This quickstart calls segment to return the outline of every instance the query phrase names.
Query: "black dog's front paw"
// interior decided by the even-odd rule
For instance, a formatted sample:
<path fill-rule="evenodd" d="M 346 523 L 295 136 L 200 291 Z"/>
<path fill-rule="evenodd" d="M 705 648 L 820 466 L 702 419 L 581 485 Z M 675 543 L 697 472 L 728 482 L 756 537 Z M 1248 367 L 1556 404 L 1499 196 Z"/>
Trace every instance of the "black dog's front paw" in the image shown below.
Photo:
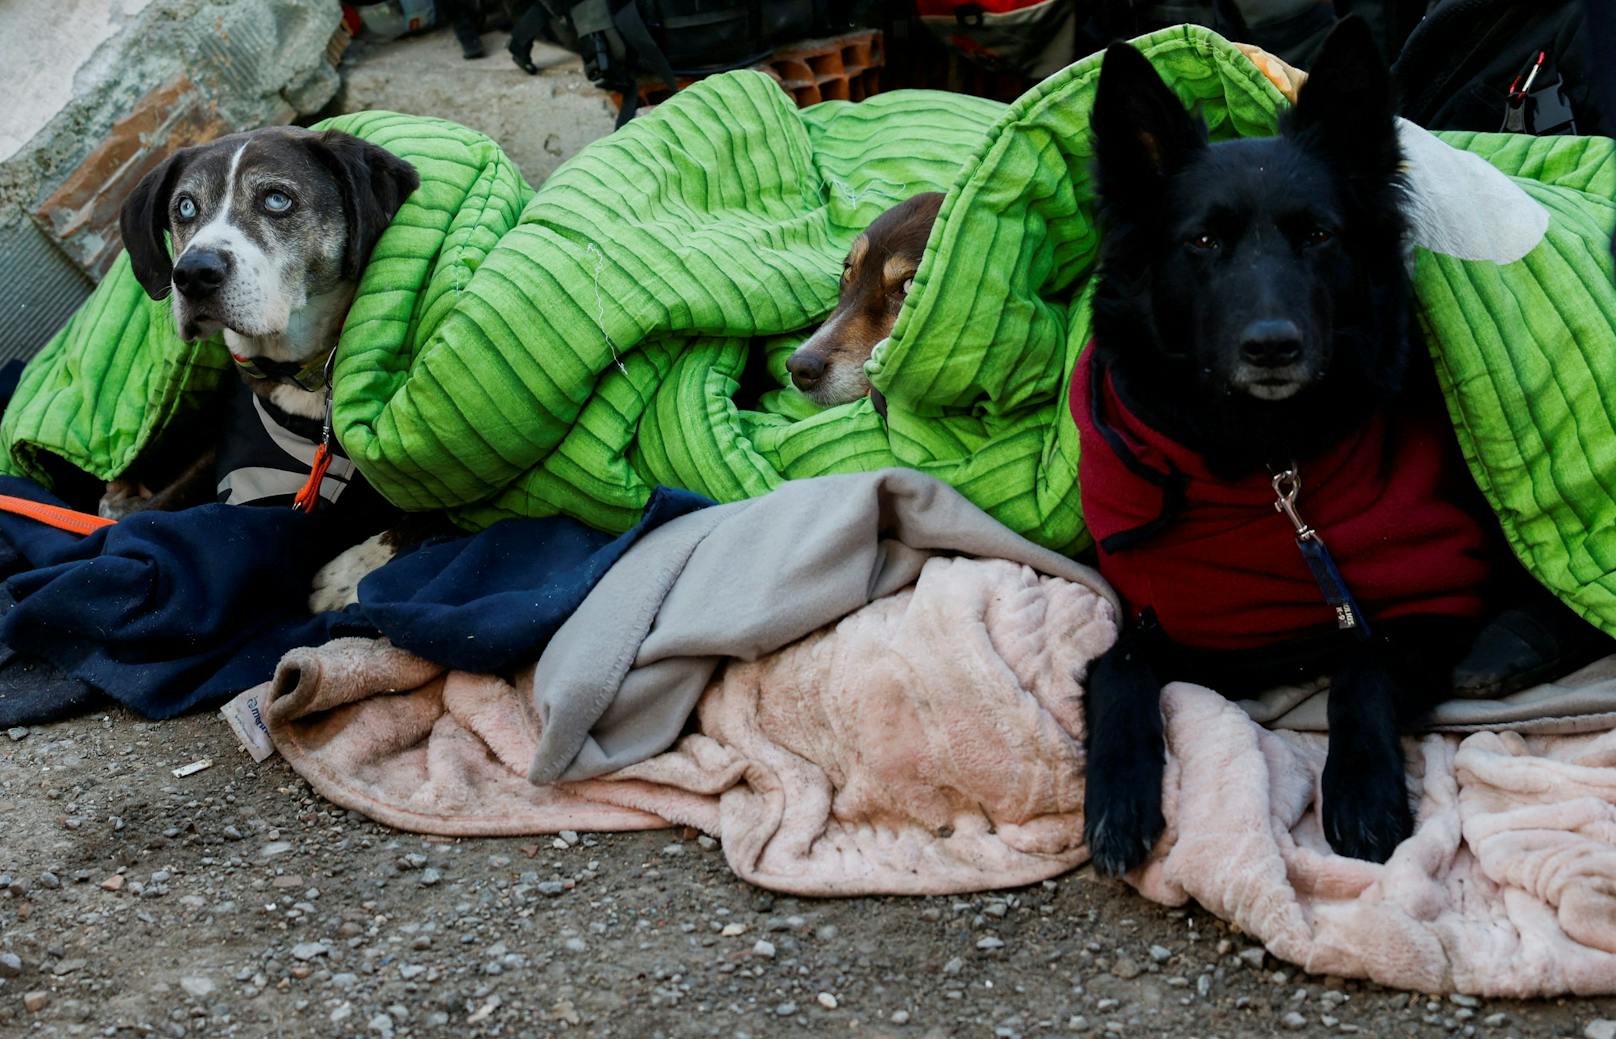
<path fill-rule="evenodd" d="M 1389 768 L 1370 770 L 1360 765 L 1342 765 L 1331 754 L 1324 771 L 1322 785 L 1322 812 L 1325 834 L 1332 848 L 1340 855 L 1378 863 L 1386 862 L 1400 843 L 1413 833 L 1413 821 L 1400 762 Z"/>
<path fill-rule="evenodd" d="M 1165 760 L 1163 721 L 1159 704 L 1161 683 L 1150 658 L 1156 629 L 1153 622 L 1128 630 L 1096 663 L 1089 677 L 1085 703 L 1086 735 L 1085 838 L 1094 865 L 1101 872 L 1115 877 L 1143 863 L 1165 826 L 1161 806 L 1162 773 Z"/>
<path fill-rule="evenodd" d="M 1120 768 L 1090 765 L 1085 793 L 1085 839 L 1096 869 L 1105 875 L 1121 875 L 1138 866 L 1145 860 L 1164 828 L 1161 806 L 1161 755 L 1141 752 Z"/>

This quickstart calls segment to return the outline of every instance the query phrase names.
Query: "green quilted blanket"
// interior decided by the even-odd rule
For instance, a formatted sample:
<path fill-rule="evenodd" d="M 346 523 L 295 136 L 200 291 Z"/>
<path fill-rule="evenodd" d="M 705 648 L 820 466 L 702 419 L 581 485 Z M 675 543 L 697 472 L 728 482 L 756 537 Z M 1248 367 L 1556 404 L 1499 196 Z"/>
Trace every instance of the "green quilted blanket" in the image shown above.
<path fill-rule="evenodd" d="M 566 513 L 608 530 L 629 525 L 654 484 L 679 485 L 725 501 L 764 493 L 784 480 L 902 464 L 947 480 L 1011 528 L 1066 552 L 1086 546 L 1076 487 L 1077 439 L 1065 405 L 1065 380 L 1090 332 L 1087 295 L 1096 255 L 1087 117 L 1100 65 L 1096 55 L 1054 76 L 1011 106 L 934 92 L 893 92 L 856 105 L 834 101 L 800 111 L 763 75 L 743 71 L 707 79 L 575 157 L 534 192 L 487 137 L 442 121 L 370 111 L 329 121 L 409 158 L 424 181 L 381 239 L 343 333 L 336 372 L 335 427 L 346 450 L 383 494 L 408 509 L 445 508 L 474 528 L 506 516 Z M 1448 135 L 1515 177 L 1554 214 L 1546 241 L 1523 261 L 1502 267 L 1422 254 L 1416 280 L 1433 347 L 1471 465 L 1523 560 L 1582 611 L 1616 632 L 1616 469 L 1616 301 L 1608 251 L 1616 177 L 1611 140 Z M 0 430 L 8 469 L 43 479 L 49 454 L 110 478 L 229 368 L 219 344 L 179 344 L 162 303 L 146 301 L 121 260 L 91 300 L 32 364 Z M 747 357 L 760 355 L 782 385 L 784 357 L 834 302 L 841 259 L 855 234 L 889 205 L 928 188 L 949 193 L 898 326 L 868 367 L 889 405 L 885 420 L 865 400 L 820 412 L 789 389 L 766 393 L 752 411 L 735 403 Z M 1217 137 L 1271 133 L 1284 98 L 1238 50 L 1207 30 L 1179 26 L 1138 42 Z"/>

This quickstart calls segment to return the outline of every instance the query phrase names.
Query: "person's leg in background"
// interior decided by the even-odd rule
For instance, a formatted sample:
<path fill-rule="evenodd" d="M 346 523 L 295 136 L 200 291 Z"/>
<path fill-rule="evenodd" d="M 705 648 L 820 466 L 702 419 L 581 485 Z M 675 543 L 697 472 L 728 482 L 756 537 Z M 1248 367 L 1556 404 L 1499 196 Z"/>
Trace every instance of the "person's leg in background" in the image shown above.
<path fill-rule="evenodd" d="M 549 16 L 545 6 L 537 0 L 521 0 L 511 6 L 515 19 L 507 47 L 515 63 L 531 76 L 540 71 L 531 59 L 533 42 L 547 29 Z"/>
<path fill-rule="evenodd" d="M 435 0 L 440 22 L 445 22 L 450 25 L 466 59 L 482 58 L 485 53 L 479 34 L 477 0 Z"/>

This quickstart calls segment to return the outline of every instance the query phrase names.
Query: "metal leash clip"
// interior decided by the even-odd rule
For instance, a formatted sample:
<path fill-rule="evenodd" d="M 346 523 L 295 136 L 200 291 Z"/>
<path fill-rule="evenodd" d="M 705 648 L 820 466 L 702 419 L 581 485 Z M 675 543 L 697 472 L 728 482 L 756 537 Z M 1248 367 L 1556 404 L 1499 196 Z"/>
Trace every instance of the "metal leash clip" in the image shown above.
<path fill-rule="evenodd" d="M 1300 492 L 1302 484 L 1298 469 L 1294 466 L 1274 475 L 1271 481 L 1271 485 L 1276 495 L 1275 510 L 1286 516 L 1293 526 L 1298 540 L 1317 540 L 1317 532 L 1300 515 L 1295 504 Z"/>
<path fill-rule="evenodd" d="M 1367 619 L 1353 595 L 1323 540 L 1316 530 L 1301 517 L 1296 504 L 1302 485 L 1298 467 L 1294 463 L 1272 476 L 1271 485 L 1276 497 L 1274 508 L 1288 519 L 1294 529 L 1297 546 L 1326 603 L 1334 612 L 1338 629 L 1352 631 L 1360 638 L 1368 638 L 1371 634 Z"/>

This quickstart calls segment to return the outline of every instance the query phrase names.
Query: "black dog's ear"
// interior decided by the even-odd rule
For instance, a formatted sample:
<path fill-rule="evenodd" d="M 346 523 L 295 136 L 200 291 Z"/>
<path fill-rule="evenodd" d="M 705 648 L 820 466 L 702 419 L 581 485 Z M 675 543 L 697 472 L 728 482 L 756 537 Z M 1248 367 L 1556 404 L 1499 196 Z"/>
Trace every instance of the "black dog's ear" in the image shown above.
<path fill-rule="evenodd" d="M 377 241 L 406 199 L 420 184 L 419 176 L 413 166 L 380 146 L 341 131 L 327 131 L 309 139 L 313 154 L 334 176 L 342 195 L 347 234 L 343 271 L 345 278 L 356 279 L 363 270 Z"/>
<path fill-rule="evenodd" d="M 1298 96 L 1297 103 L 1286 125 L 1286 132 L 1303 143 L 1318 147 L 1341 167 L 1359 176 L 1396 177 L 1401 160 L 1395 121 L 1395 107 L 1391 77 L 1367 23 L 1359 16 L 1348 16 L 1332 28 Z"/>
<path fill-rule="evenodd" d="M 1111 44 L 1105 54 L 1091 118 L 1102 195 L 1113 202 L 1122 194 L 1154 194 L 1161 179 L 1178 171 L 1198 152 L 1206 147 L 1205 125 L 1190 116 L 1179 99 L 1141 52 L 1127 43 Z"/>
<path fill-rule="evenodd" d="M 172 263 L 164 233 L 170 229 L 169 209 L 173 187 L 190 154 L 191 149 L 181 149 L 145 175 L 126 199 L 120 212 L 120 233 L 137 280 L 152 299 L 162 299 L 171 292 Z"/>

